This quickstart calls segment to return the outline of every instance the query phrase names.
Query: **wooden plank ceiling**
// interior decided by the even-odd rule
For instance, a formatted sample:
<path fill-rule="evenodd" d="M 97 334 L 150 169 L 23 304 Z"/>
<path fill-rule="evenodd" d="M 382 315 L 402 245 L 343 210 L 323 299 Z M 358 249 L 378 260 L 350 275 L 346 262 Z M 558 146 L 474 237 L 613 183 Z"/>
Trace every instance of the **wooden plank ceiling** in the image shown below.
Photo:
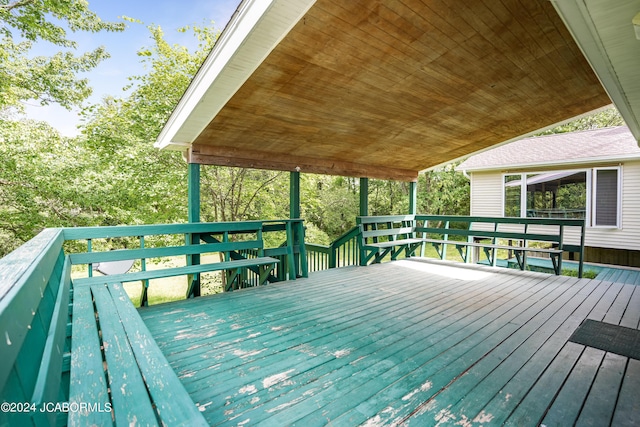
<path fill-rule="evenodd" d="M 197 163 L 333 174 L 414 181 L 420 171 L 568 119 L 611 103 L 608 97 L 549 1 L 495 0 L 452 2 L 429 0 L 318 0 L 192 143 L 188 161 Z"/>

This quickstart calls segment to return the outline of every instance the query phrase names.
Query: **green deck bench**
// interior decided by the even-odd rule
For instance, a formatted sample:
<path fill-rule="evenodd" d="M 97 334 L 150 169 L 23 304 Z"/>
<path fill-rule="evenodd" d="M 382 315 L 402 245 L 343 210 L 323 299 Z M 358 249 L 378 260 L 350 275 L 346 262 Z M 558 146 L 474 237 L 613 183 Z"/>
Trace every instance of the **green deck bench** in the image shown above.
<path fill-rule="evenodd" d="M 201 273 L 219 271 L 226 271 L 226 291 L 245 287 L 241 280 L 241 272 L 247 269 L 252 270 L 258 276 L 257 285 L 264 285 L 268 279 L 275 279 L 270 275 L 280 261 L 272 257 L 264 256 L 264 246 L 261 222 L 249 222 L 209 224 L 207 233 L 192 233 L 191 238 L 196 244 L 155 248 L 124 249 L 102 252 L 90 252 L 70 254 L 72 264 L 87 264 L 172 256 L 186 255 L 198 261 L 186 266 L 153 270 L 148 270 L 103 276 L 96 276 L 74 279 L 73 284 L 77 287 L 97 284 L 142 281 L 141 306 L 146 304 L 148 280 L 185 275 L 192 277 L 187 290 L 187 296 L 191 296 L 195 284 L 193 280 Z M 200 263 L 200 255 L 208 253 L 222 253 L 225 261 L 210 263 Z M 232 236 L 254 236 L 247 240 L 234 241 Z"/>
<path fill-rule="evenodd" d="M 69 393 L 69 426 L 106 425 L 157 425 L 180 426 L 207 426 L 205 420 L 155 342 L 123 288 L 121 284 L 95 284 L 90 286 L 81 286 L 75 289 L 73 304 L 73 331 Z"/>
<path fill-rule="evenodd" d="M 576 252 L 580 253 L 579 276 L 582 277 L 582 271 L 584 244 L 584 219 L 520 218 L 453 216 L 415 215 L 416 223 L 414 230 L 416 234 L 421 234 L 422 241 L 433 245 L 440 257 L 444 259 L 446 255 L 447 245 L 454 244 L 464 263 L 469 261 L 468 247 L 482 248 L 490 264 L 495 265 L 497 258 L 497 250 L 505 250 L 513 252 L 520 269 L 525 271 L 527 264 L 527 252 L 548 254 L 550 258 L 556 275 L 560 275 L 562 270 L 562 260 L 564 252 Z M 566 227 L 579 227 L 580 245 L 569 245 L 564 242 Z M 551 247 L 533 247 L 532 243 L 550 244 Z M 450 239 L 451 235 L 465 240 Z M 508 244 L 499 243 L 499 240 L 508 241 Z"/>
<path fill-rule="evenodd" d="M 230 287 L 252 286 L 267 281 L 285 280 L 307 275 L 303 243 L 304 233 L 301 220 L 276 220 L 220 223 L 202 223 L 46 229 L 0 261 L 0 356 L 0 402 L 6 410 L 0 411 L 0 426 L 124 425 L 135 419 L 138 425 L 205 425 L 198 409 L 182 387 L 122 288 L 122 282 L 142 279 L 144 295 L 150 279 L 178 275 L 188 275 L 191 290 L 200 272 L 224 269 L 228 273 Z M 71 271 L 74 264 L 85 266 L 91 277 L 93 263 L 138 259 L 144 271 L 145 259 L 178 256 L 187 256 L 187 266 L 172 269 L 152 270 L 125 274 L 71 279 Z M 122 239 L 129 245 L 138 240 L 139 248 L 96 252 L 101 240 Z M 286 233 L 286 243 L 277 247 L 263 249 L 262 232 Z M 213 252 L 221 253 L 225 259 L 220 263 L 201 264 L 199 256 Z M 166 236 L 177 236 L 185 245 L 166 246 Z M 279 271 L 269 275 L 277 262 Z M 87 251 L 77 252 L 84 242 Z M 187 290 L 187 296 L 200 296 Z M 157 240 L 152 236 L 164 236 Z M 65 249 L 76 251 L 70 254 Z"/>
<path fill-rule="evenodd" d="M 447 245 L 454 245 L 464 262 L 470 262 L 468 247 L 482 248 L 490 264 L 496 265 L 498 250 L 506 250 L 513 253 L 520 269 L 525 270 L 527 266 L 527 253 L 531 252 L 548 254 L 551 260 L 555 274 L 561 274 L 563 253 L 568 252 L 576 252 L 580 254 L 579 277 L 582 277 L 582 270 L 584 247 L 584 220 L 575 219 L 483 217 L 427 215 L 392 215 L 388 216 L 361 216 L 356 219 L 361 235 L 360 252 L 360 265 L 366 265 L 371 261 L 377 263 L 390 253 L 393 261 L 404 251 L 406 257 L 413 256 L 421 246 L 420 254 L 424 256 L 424 244 L 431 244 L 442 259 L 446 259 Z M 579 228 L 580 245 L 570 245 L 564 242 L 566 227 L 575 227 Z M 533 244 L 546 244 L 552 247 L 538 247 Z"/>
<path fill-rule="evenodd" d="M 361 238 L 361 246 L 360 265 L 367 265 L 370 260 L 373 259 L 372 263 L 379 263 L 386 255 L 391 254 L 391 259 L 395 260 L 400 253 L 405 252 L 405 256 L 410 257 L 422 245 L 423 240 L 415 237 L 415 217 L 412 215 L 398 215 L 394 216 L 361 216 L 357 217 L 357 223 L 360 228 Z"/>

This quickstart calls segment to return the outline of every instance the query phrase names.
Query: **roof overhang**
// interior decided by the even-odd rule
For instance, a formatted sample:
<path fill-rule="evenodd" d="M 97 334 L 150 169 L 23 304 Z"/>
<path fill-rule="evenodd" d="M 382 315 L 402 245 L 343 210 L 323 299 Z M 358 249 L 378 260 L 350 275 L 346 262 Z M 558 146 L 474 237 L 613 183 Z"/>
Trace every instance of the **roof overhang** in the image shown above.
<path fill-rule="evenodd" d="M 243 0 L 220 36 L 214 47 L 197 73 L 159 135 L 155 144 L 156 148 L 185 151 L 256 69 L 274 48 L 315 2 L 315 0 Z"/>
<path fill-rule="evenodd" d="M 632 20 L 640 11 L 640 0 L 551 0 L 556 9 L 592 67 L 635 138 L 640 142 L 640 44 Z"/>
<path fill-rule="evenodd" d="M 537 171 L 556 169 L 578 169 L 592 166 L 621 164 L 627 162 L 640 160 L 639 155 L 628 155 L 612 156 L 607 158 L 599 157 L 589 157 L 581 158 L 570 161 L 554 161 L 530 163 L 531 162 L 515 163 L 507 165 L 495 166 L 487 166 L 458 168 L 458 169 L 466 173 L 483 172 L 508 171 L 528 170 Z"/>
<path fill-rule="evenodd" d="M 187 161 L 197 163 L 415 181 L 418 172 L 610 104 L 610 99 L 549 1 L 511 0 L 447 4 L 417 0 L 348 2 L 333 0 L 244 0 L 160 134 L 156 147 L 187 151 Z"/>

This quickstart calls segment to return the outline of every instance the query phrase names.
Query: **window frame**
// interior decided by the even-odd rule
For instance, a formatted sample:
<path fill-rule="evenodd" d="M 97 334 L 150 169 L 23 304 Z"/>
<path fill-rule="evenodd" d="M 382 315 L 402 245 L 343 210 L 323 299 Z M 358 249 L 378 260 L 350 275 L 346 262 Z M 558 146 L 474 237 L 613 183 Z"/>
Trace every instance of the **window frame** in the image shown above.
<path fill-rule="evenodd" d="M 592 203 L 590 207 L 592 221 L 588 224 L 591 228 L 604 229 L 622 229 L 622 165 L 617 166 L 610 166 L 596 167 L 592 168 L 592 180 L 591 197 Z M 616 203 L 616 225 L 596 225 L 596 206 L 597 196 L 596 192 L 597 188 L 597 172 L 602 170 L 615 170 L 617 173 L 617 179 L 616 186 L 617 190 Z"/>
<path fill-rule="evenodd" d="M 555 172 L 568 172 L 577 173 L 584 172 L 586 178 L 585 227 L 601 229 L 622 229 L 622 165 L 616 166 L 602 166 L 589 168 L 569 169 L 562 169 L 552 170 Z M 617 188 L 616 225 L 596 225 L 596 202 L 597 198 L 596 189 L 597 172 L 601 170 L 617 170 Z M 527 176 L 551 172 L 548 170 L 538 171 L 514 172 L 503 172 L 501 175 L 502 195 L 501 200 L 501 215 L 505 218 L 506 196 L 506 186 L 505 180 L 507 176 L 519 176 L 521 184 L 520 191 L 520 217 L 525 219 L 527 198 L 526 183 Z"/>

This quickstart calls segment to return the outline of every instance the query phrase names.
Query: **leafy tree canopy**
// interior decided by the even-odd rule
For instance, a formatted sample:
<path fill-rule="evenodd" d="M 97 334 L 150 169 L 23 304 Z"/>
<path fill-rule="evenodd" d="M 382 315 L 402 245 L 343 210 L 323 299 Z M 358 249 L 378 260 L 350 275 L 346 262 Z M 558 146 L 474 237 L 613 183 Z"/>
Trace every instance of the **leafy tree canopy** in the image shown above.
<path fill-rule="evenodd" d="M 87 79 L 78 77 L 79 73 L 89 71 L 109 56 L 104 47 L 100 47 L 92 51 L 77 55 L 69 51 L 60 51 L 50 56 L 41 56 L 31 57 L 29 54 L 34 42 L 47 42 L 59 47 L 73 50 L 77 48 L 77 43 L 68 37 L 66 28 L 72 32 L 81 31 L 91 32 L 110 31 L 124 31 L 125 22 L 112 23 L 103 21 L 89 9 L 87 0 L 0 0 L 0 109 L 11 107 L 21 109 L 21 102 L 34 99 L 45 105 L 55 102 L 69 109 L 85 100 L 92 93 Z"/>
<path fill-rule="evenodd" d="M 553 128 L 539 134 L 540 135 L 546 135 L 571 132 L 580 131 L 591 130 L 608 127 L 621 126 L 625 124 L 623 119 L 615 107 L 611 106 L 600 111 L 581 117 L 570 122 Z"/>

